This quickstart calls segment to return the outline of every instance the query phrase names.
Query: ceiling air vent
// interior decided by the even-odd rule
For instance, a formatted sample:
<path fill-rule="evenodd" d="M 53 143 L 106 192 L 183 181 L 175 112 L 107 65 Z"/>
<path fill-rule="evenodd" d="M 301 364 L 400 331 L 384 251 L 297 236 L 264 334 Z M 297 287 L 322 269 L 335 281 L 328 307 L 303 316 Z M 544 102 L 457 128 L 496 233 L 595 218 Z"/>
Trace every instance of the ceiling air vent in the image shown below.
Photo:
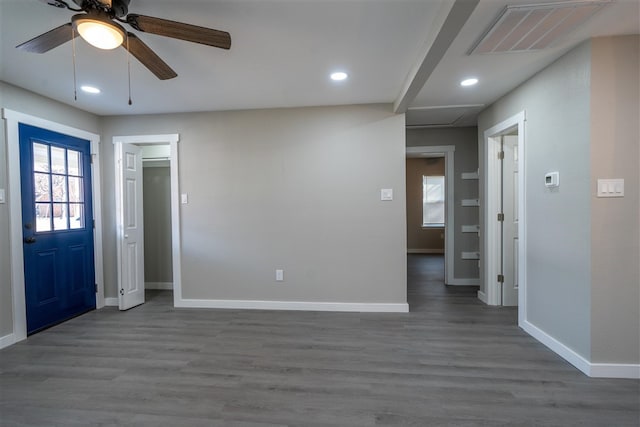
<path fill-rule="evenodd" d="M 611 0 L 595 0 L 593 1 L 576 1 L 552 3 L 529 5 L 507 6 L 489 28 L 471 48 L 468 54 L 477 53 L 488 53 L 511 52 L 538 50 L 545 48 L 587 20 L 606 5 L 611 3 Z"/>

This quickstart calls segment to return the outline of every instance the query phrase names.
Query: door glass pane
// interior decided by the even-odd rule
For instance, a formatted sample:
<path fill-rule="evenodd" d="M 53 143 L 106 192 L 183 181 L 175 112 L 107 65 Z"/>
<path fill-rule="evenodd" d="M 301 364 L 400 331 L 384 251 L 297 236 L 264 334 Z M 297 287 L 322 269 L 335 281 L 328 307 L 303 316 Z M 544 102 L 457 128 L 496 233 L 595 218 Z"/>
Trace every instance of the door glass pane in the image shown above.
<path fill-rule="evenodd" d="M 68 164 L 68 175 L 82 176 L 81 170 L 80 152 L 73 150 L 67 150 Z"/>
<path fill-rule="evenodd" d="M 52 193 L 54 202 L 67 202 L 67 177 L 63 175 L 51 175 L 52 183 Z"/>
<path fill-rule="evenodd" d="M 83 202 L 82 182 L 82 178 L 76 177 L 72 177 L 68 177 L 69 190 L 69 194 L 68 194 L 70 202 Z"/>
<path fill-rule="evenodd" d="M 51 201 L 50 183 L 49 179 L 50 175 L 46 173 L 39 173 L 35 172 L 34 175 L 34 180 L 35 202 L 44 202 Z"/>
<path fill-rule="evenodd" d="M 69 207 L 70 229 L 79 229 L 84 227 L 84 205 L 80 203 L 69 203 Z"/>
<path fill-rule="evenodd" d="M 68 224 L 67 205 L 63 203 L 53 203 L 53 216 L 54 230 L 64 230 L 68 229 Z"/>
<path fill-rule="evenodd" d="M 52 172 L 62 174 L 66 174 L 65 149 L 56 147 L 51 147 L 51 164 Z"/>
<path fill-rule="evenodd" d="M 36 219 L 36 232 L 51 231 L 51 205 L 48 203 L 35 203 Z"/>
<path fill-rule="evenodd" d="M 49 172 L 49 159 L 48 146 L 43 144 L 33 143 L 33 149 L 34 163 L 33 167 L 35 172 Z"/>

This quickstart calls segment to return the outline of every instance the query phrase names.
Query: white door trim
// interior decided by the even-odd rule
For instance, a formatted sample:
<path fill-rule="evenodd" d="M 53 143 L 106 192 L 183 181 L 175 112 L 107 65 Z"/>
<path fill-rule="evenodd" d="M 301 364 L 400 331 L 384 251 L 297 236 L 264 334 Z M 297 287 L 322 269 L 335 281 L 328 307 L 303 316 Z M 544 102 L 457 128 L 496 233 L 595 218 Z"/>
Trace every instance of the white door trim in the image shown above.
<path fill-rule="evenodd" d="M 19 123 L 38 127 L 74 137 L 90 141 L 92 161 L 92 198 L 93 214 L 95 222 L 94 235 L 94 255 L 95 281 L 97 285 L 96 302 L 96 309 L 102 308 L 104 304 L 103 258 L 102 235 L 101 183 L 100 162 L 100 136 L 96 134 L 5 108 L 2 112 L 2 116 L 5 121 L 7 152 L 9 216 L 9 224 L 10 228 L 9 241 L 11 250 L 10 261 L 13 317 L 13 341 L 18 342 L 25 339 L 27 335 L 24 269 L 24 258 L 22 240 L 22 226 L 19 142 Z"/>
<path fill-rule="evenodd" d="M 418 146 L 406 148 L 406 158 L 418 158 L 427 155 L 436 155 L 441 154 L 445 159 L 446 204 L 445 208 L 446 212 L 445 239 L 445 283 L 451 285 L 457 284 L 454 275 L 454 264 L 455 260 L 454 241 L 454 232 L 455 228 L 454 221 L 454 158 L 455 146 L 451 145 L 445 146 Z"/>
<path fill-rule="evenodd" d="M 177 306 L 177 302 L 182 300 L 181 277 L 181 250 L 180 227 L 180 215 L 179 198 L 180 200 L 178 165 L 178 150 L 179 134 L 162 134 L 158 135 L 149 135 L 113 136 L 114 150 L 118 151 L 118 145 L 125 143 L 140 145 L 163 145 L 168 144 L 170 148 L 170 154 L 169 158 L 170 164 L 171 210 L 172 244 L 173 289 L 174 297 L 174 306 Z"/>
<path fill-rule="evenodd" d="M 525 112 L 523 111 L 487 129 L 484 133 L 485 152 L 484 189 L 485 199 L 484 208 L 484 222 L 483 227 L 485 234 L 483 251 L 484 255 L 485 277 L 484 275 L 485 291 L 483 296 L 489 305 L 500 305 L 500 286 L 497 281 L 498 267 L 500 257 L 499 232 L 497 217 L 500 207 L 500 165 L 498 155 L 500 148 L 500 136 L 510 130 L 517 127 L 518 131 L 518 145 L 519 155 L 518 159 L 519 193 L 518 207 L 520 218 L 518 229 L 519 272 L 518 277 L 519 290 L 518 295 L 518 308 L 519 326 L 526 321 L 526 187 L 526 179 L 525 160 L 526 156 L 525 135 Z"/>

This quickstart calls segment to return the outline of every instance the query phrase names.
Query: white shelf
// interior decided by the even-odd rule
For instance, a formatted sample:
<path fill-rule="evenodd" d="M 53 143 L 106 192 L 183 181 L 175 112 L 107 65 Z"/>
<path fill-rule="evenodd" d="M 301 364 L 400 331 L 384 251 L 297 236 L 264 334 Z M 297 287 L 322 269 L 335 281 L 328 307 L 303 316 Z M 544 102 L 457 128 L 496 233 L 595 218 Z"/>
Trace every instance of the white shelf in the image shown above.
<path fill-rule="evenodd" d="M 462 225 L 462 233 L 479 233 L 480 229 L 480 226 L 478 225 Z"/>
<path fill-rule="evenodd" d="M 479 172 L 477 171 L 475 172 L 466 172 L 461 174 L 461 178 L 464 180 L 475 180 L 479 179 Z"/>
<path fill-rule="evenodd" d="M 480 253 L 478 252 L 462 252 L 461 255 L 461 259 L 470 260 L 479 260 L 480 258 Z"/>

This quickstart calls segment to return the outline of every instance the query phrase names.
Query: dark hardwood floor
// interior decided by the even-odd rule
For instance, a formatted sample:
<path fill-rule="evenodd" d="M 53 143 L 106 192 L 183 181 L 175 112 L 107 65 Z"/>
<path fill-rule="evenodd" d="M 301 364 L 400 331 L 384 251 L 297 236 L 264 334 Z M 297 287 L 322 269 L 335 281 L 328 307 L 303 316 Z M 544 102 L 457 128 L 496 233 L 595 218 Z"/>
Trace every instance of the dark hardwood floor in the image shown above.
<path fill-rule="evenodd" d="M 88 426 L 92 425 L 181 426 L 361 426 L 386 425 L 435 426 L 639 426 L 640 384 L 637 380 L 590 379 L 516 327 L 516 309 L 486 307 L 475 298 L 476 287 L 446 287 L 443 283 L 443 260 L 439 256 L 409 255 L 409 314 L 385 314 L 191 309 L 173 309 L 171 291 L 148 292 L 148 303 L 124 313 L 112 308 L 97 310 L 42 332 L 0 352 L 0 426 Z"/>

